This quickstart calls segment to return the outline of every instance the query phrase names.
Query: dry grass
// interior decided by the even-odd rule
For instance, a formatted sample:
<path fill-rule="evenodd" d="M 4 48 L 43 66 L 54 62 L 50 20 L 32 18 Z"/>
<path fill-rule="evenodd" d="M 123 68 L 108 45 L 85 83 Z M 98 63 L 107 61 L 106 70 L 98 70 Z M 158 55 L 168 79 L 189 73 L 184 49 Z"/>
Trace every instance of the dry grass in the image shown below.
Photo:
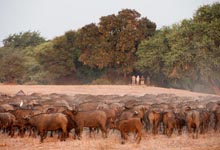
<path fill-rule="evenodd" d="M 82 140 L 75 140 L 69 137 L 66 142 L 60 142 L 56 137 L 50 138 L 52 137 L 47 137 L 43 143 L 39 143 L 39 137 L 37 138 L 28 137 L 27 135 L 23 138 L 17 137 L 11 138 L 6 135 L 0 135 L 0 149 L 9 150 L 31 150 L 29 149 L 36 150 L 45 150 L 43 149 L 52 150 L 58 150 L 62 149 L 68 150 L 72 149 L 83 150 L 126 150 L 130 149 L 135 150 L 220 150 L 220 133 L 209 133 L 199 136 L 199 139 L 192 139 L 186 134 L 179 136 L 175 134 L 170 138 L 164 135 L 158 135 L 154 136 L 150 134 L 146 134 L 143 130 L 143 137 L 140 144 L 135 143 L 133 135 L 130 135 L 128 141 L 124 145 L 120 144 L 120 136 L 118 132 L 111 133 L 107 139 L 102 138 L 101 134 L 94 136 L 96 137 L 89 138 L 88 133 L 84 131 Z"/>

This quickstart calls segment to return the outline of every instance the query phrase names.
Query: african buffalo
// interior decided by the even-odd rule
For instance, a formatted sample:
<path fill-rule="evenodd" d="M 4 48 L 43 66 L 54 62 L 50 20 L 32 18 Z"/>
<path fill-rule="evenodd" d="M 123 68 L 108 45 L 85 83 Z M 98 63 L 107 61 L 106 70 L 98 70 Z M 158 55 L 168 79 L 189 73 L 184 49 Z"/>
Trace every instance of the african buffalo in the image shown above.
<path fill-rule="evenodd" d="M 136 141 L 137 139 L 137 144 L 139 144 L 142 136 L 142 124 L 139 118 L 131 118 L 127 120 L 118 120 L 111 123 L 111 128 L 118 129 L 120 131 L 122 139 L 125 140 L 127 140 L 127 137 L 128 133 L 133 132 L 131 133 L 137 134 Z M 124 144 L 124 141 L 122 141 L 122 144 Z"/>
<path fill-rule="evenodd" d="M 22 138 L 24 135 L 26 126 L 24 121 L 23 118 L 23 117 L 27 116 L 34 115 L 34 110 L 26 109 L 20 109 L 22 108 L 19 109 L 7 111 L 14 115 L 16 119 L 16 124 L 15 122 L 14 126 L 18 127 L 19 131 L 19 134 Z"/>
<path fill-rule="evenodd" d="M 200 116 L 200 112 L 197 110 L 189 110 L 191 111 L 187 111 L 186 114 L 186 122 L 189 133 L 192 133 L 192 128 L 193 130 L 193 136 L 191 137 L 195 138 L 198 138 L 198 134 L 200 126 L 201 121 Z M 195 133 L 196 135 L 196 136 L 194 135 Z"/>
<path fill-rule="evenodd" d="M 79 138 L 83 137 L 82 136 L 83 127 L 89 127 L 91 131 L 92 128 L 100 128 L 105 138 L 106 136 L 107 138 L 107 131 L 106 127 L 107 117 L 105 112 L 100 110 L 88 111 L 80 111 L 72 110 L 74 111 L 66 110 L 62 113 L 69 115 L 71 118 L 76 124 L 79 131 Z"/>
<path fill-rule="evenodd" d="M 9 135 L 11 135 L 12 138 L 14 135 L 14 131 L 13 126 L 15 122 L 15 116 L 10 113 L 6 112 L 7 113 L 0 113 L 0 129 L 3 129 L 3 131 L 7 129 L 8 129 L 10 130 Z"/>
<path fill-rule="evenodd" d="M 216 108 L 215 112 L 214 110 L 215 122 L 215 128 L 214 126 L 215 131 L 220 130 L 220 107 Z"/>
<path fill-rule="evenodd" d="M 146 130 L 148 130 L 150 126 L 150 129 L 152 129 L 152 133 L 155 135 L 156 134 L 158 134 L 158 130 L 160 123 L 162 120 L 162 113 L 158 110 L 148 110 L 144 115 L 144 119 Z"/>
<path fill-rule="evenodd" d="M 171 111 L 163 112 L 162 115 L 163 129 L 163 133 L 166 134 L 167 134 L 167 129 L 169 129 L 168 125 L 168 123 L 173 122 L 175 122 L 175 115 L 174 111 L 170 110 Z M 171 125 L 172 124 L 169 125 L 170 127 Z"/>
<path fill-rule="evenodd" d="M 27 122 L 29 124 L 33 127 L 34 127 L 40 132 L 40 136 L 41 136 L 40 142 L 43 142 L 44 137 L 45 139 L 46 131 L 55 131 L 61 129 L 62 129 L 62 136 L 61 141 L 64 140 L 64 142 L 67 134 L 67 130 L 68 120 L 66 115 L 61 113 L 55 113 L 49 114 L 43 113 L 41 114 L 40 114 L 29 116 L 24 117 L 24 118 Z"/>

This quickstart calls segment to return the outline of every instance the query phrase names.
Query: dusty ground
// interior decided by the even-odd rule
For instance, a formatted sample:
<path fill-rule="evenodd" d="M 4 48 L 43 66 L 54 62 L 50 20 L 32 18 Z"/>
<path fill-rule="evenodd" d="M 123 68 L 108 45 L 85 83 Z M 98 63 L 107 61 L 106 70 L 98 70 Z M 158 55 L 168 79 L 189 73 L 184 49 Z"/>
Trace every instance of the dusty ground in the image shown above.
<path fill-rule="evenodd" d="M 119 150 L 117 149 L 124 150 L 132 149 L 139 150 L 220 150 L 220 133 L 214 133 L 211 130 L 209 133 L 199 136 L 199 139 L 193 139 L 186 133 L 180 136 L 174 134 L 170 139 L 163 135 L 158 135 L 154 136 L 148 133 L 143 130 L 143 137 L 139 145 L 134 143 L 133 136 L 130 136 L 128 142 L 122 146 L 120 143 L 120 136 L 118 132 L 109 135 L 108 139 L 103 139 L 100 134 L 94 138 L 89 138 L 87 131 L 83 133 L 83 137 L 81 141 L 70 138 L 65 142 L 60 142 L 56 137 L 50 138 L 45 139 L 44 143 L 40 144 L 39 142 L 39 138 L 33 138 L 26 136 L 22 138 L 16 136 L 11 138 L 6 135 L 0 134 L 0 150 L 39 150 L 37 149 L 44 150 L 44 149 L 51 150 L 57 150 L 61 149 L 66 150 L 74 149 L 81 150 Z M 0 85 L 0 93 L 4 93 L 12 95 L 16 94 L 19 90 L 23 90 L 26 94 L 37 93 L 47 94 L 54 93 L 71 95 L 80 94 L 107 95 L 132 95 L 141 96 L 147 94 L 159 94 L 164 93 L 175 94 L 179 96 L 193 96 L 191 97 L 205 96 L 205 94 L 173 89 L 168 89 L 152 87 L 142 86 L 130 86 L 132 85 L 124 86 L 96 86 L 92 85 L 74 86 L 32 86 L 10 85 Z"/>
<path fill-rule="evenodd" d="M 18 91 L 22 90 L 28 95 L 34 93 L 51 94 L 49 93 L 65 94 L 69 95 L 82 94 L 103 95 L 131 95 L 142 96 L 146 94 L 152 94 L 156 95 L 158 94 L 165 93 L 174 94 L 178 96 L 204 96 L 208 94 L 197 93 L 183 90 L 154 87 L 130 85 L 78 85 L 72 86 L 64 85 L 66 86 L 60 85 L 9 85 L 0 85 L 0 92 L 12 95 L 16 94 Z"/>

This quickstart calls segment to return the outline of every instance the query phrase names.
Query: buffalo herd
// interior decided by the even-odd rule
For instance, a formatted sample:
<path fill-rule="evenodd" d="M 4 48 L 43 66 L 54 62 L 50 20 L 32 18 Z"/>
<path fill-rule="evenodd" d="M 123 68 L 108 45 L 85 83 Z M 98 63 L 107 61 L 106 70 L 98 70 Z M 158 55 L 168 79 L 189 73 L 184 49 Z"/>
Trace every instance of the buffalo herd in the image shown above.
<path fill-rule="evenodd" d="M 48 136 L 54 136 L 55 133 L 62 142 L 69 138 L 81 140 L 83 131 L 88 130 L 90 137 L 94 136 L 101 131 L 102 138 L 108 138 L 108 134 L 115 134 L 115 130 L 120 131 L 121 143 L 124 144 L 131 132 L 135 138 L 137 143 L 140 143 L 143 133 L 155 135 L 162 134 L 168 138 L 175 134 L 179 135 L 183 134 L 187 134 L 193 139 L 199 138 L 199 134 L 205 134 L 208 132 L 220 132 L 220 96 L 211 95 L 194 97 L 182 96 L 177 96 L 173 94 L 162 94 L 156 95 L 146 94 L 142 96 L 138 96 L 126 95 L 122 96 L 116 95 L 91 95 L 81 94 L 72 96 L 53 93 L 45 95 L 47 94 L 34 93 L 27 95 L 20 91 L 18 94 L 12 96 L 6 94 L 0 93 L 0 130 L 1 134 L 7 134 L 13 138 L 15 134 L 21 138 L 25 136 L 36 137 L 40 136 L 40 143 Z"/>

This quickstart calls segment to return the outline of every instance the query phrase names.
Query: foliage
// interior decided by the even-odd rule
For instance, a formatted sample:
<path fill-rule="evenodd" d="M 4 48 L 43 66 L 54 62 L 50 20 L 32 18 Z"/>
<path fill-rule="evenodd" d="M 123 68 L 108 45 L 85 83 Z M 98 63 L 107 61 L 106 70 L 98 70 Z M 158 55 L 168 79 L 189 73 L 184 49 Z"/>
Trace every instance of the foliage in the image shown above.
<path fill-rule="evenodd" d="M 51 80 L 56 79 L 60 77 L 68 75 L 73 73 L 74 70 L 75 72 L 75 66 L 73 58 L 74 47 L 73 47 L 75 38 L 74 40 L 75 33 L 71 31 L 69 31 L 63 36 L 58 37 L 56 38 L 52 41 L 44 43 L 40 45 L 35 48 L 36 54 L 36 58 L 39 63 L 43 68 L 43 70 L 49 72 L 49 77 L 50 75 Z"/>
<path fill-rule="evenodd" d="M 101 77 L 102 75 L 106 73 L 105 69 L 102 69 L 92 68 L 86 65 L 84 65 L 80 67 L 77 70 L 76 75 L 79 81 L 80 80 L 83 82 L 81 83 L 88 84 L 92 82 L 92 81 L 97 79 Z"/>
<path fill-rule="evenodd" d="M 33 31 L 35 32 L 28 31 L 26 32 L 21 32 L 18 34 L 9 35 L 9 37 L 7 37 L 7 38 L 3 40 L 3 43 L 4 47 L 21 48 L 27 47 L 30 46 L 36 46 L 46 41 L 45 40 L 44 38 L 40 36 L 40 33 Z"/>
<path fill-rule="evenodd" d="M 34 75 L 39 69 L 39 64 L 35 61 L 33 48 L 45 41 L 45 40 L 46 39 L 42 38 L 38 32 L 33 32 L 27 31 L 27 32 L 16 34 L 11 35 L 3 41 L 4 46 L 1 49 L 0 55 L 1 59 L 1 63 L 0 67 L 2 71 L 1 72 L 0 76 L 1 80 L 1 82 L 14 82 L 23 83 L 27 81 L 31 81 L 32 79 L 32 75 Z"/>
<path fill-rule="evenodd" d="M 0 51 L 0 82 L 18 82 L 18 83 L 22 82 L 22 79 L 25 73 L 25 67 L 23 63 L 23 59 L 19 53 L 14 51 L 13 49 L 9 49 L 1 48 Z"/>
<path fill-rule="evenodd" d="M 135 53 L 138 45 L 141 40 L 150 36 L 152 36 L 155 30 L 156 26 L 155 24 L 146 18 L 140 18 L 140 14 L 134 10 L 124 9 L 117 14 L 119 15 L 110 15 L 101 17 L 98 26 L 94 24 L 90 24 L 85 26 L 79 30 L 79 34 L 77 40 L 77 44 L 81 52 L 79 59 L 84 65 L 87 65 L 93 68 L 98 68 L 102 69 L 106 67 L 111 68 L 120 68 L 121 72 L 125 75 L 133 71 L 133 64 L 136 59 Z"/>
<path fill-rule="evenodd" d="M 174 25 L 171 27 L 165 27 L 158 31 L 153 37 L 148 40 L 144 40 L 139 46 L 137 53 L 139 59 L 136 64 L 136 68 L 143 72 L 147 71 L 149 75 L 158 81 L 166 81 L 167 85 L 173 87 L 186 88 L 193 89 L 194 84 L 204 84 L 208 86 L 210 80 L 220 80 L 220 65 L 219 61 L 220 55 L 220 46 L 219 42 L 220 34 L 220 4 L 216 3 L 211 6 L 206 5 L 198 9 L 193 19 L 183 20 L 180 24 Z"/>
<path fill-rule="evenodd" d="M 91 84 L 96 85 L 111 85 L 112 84 L 108 79 L 102 78 L 98 78 L 100 79 L 93 80 L 91 83 Z"/>
<path fill-rule="evenodd" d="M 162 80 L 165 80 L 165 74 L 163 71 L 166 60 L 164 60 L 164 54 L 169 51 L 170 48 L 167 35 L 170 31 L 172 29 L 166 28 L 156 32 L 154 36 L 148 40 L 144 40 L 139 46 L 138 50 L 136 54 L 137 54 L 139 58 L 136 64 L 135 64 L 137 69 L 146 74 L 150 76 L 151 76 L 152 79 L 160 81 L 160 84 L 163 84 L 164 81 Z M 164 78 L 162 79 L 161 80 L 161 75 Z"/>

